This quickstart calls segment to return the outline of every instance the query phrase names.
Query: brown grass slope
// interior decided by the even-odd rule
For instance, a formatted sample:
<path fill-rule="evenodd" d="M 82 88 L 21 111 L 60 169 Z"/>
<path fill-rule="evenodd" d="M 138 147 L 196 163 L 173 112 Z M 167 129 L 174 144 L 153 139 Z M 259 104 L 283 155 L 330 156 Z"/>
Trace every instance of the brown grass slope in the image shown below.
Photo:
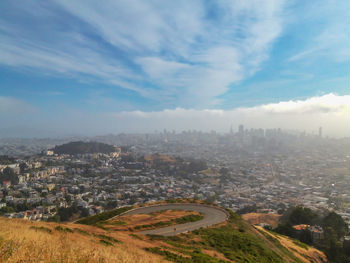
<path fill-rule="evenodd" d="M 96 262 L 100 263 L 119 262 L 131 263 L 138 262 L 167 262 L 159 256 L 144 251 L 141 247 L 147 246 L 147 244 L 139 244 L 141 241 L 124 234 L 112 234 L 95 227 L 71 224 L 60 224 L 0 218 L 0 262 L 21 262 L 25 263 L 38 262 L 49 263 L 53 262 L 82 263 L 89 263 Z M 119 241 L 113 241 L 114 238 Z"/>
<path fill-rule="evenodd" d="M 313 262 L 318 263 L 327 262 L 327 259 L 324 253 L 314 248 L 302 243 L 297 241 L 298 240 L 293 240 L 288 237 L 271 232 L 270 232 L 259 226 L 256 226 L 256 230 L 257 229 L 266 236 L 269 236 L 279 241 L 281 244 L 283 246 L 293 253 L 297 258 L 304 262 Z"/>
<path fill-rule="evenodd" d="M 86 263 L 99 262 L 103 263 L 124 262 L 169 262 L 165 259 L 177 262 L 256 262 L 256 258 L 265 259 L 258 262 L 269 262 L 268 257 L 274 258 L 273 262 L 325 262 L 326 258 L 323 253 L 313 248 L 299 245 L 285 237 L 268 232 L 261 228 L 254 227 L 238 216 L 233 214 L 227 222 L 211 228 L 203 229 L 189 233 L 180 235 L 175 238 L 169 237 L 146 236 L 139 234 L 131 227 L 140 224 L 164 221 L 183 216 L 190 212 L 178 211 L 162 211 L 152 215 L 124 216 L 114 219 L 109 222 L 115 228 L 108 229 L 111 225 L 105 224 L 105 228 L 69 223 L 62 224 L 30 221 L 15 219 L 0 218 L 0 262 L 77 262 Z M 122 226 L 113 225 L 116 221 L 124 222 Z M 257 255 L 258 250 L 265 255 Z M 216 239 L 218 243 L 211 243 Z"/>

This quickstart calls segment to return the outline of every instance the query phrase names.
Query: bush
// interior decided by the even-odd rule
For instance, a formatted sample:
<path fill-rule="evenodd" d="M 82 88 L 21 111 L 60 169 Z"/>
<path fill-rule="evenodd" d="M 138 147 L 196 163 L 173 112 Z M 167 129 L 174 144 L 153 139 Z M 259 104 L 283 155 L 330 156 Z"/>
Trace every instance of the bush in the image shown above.
<path fill-rule="evenodd" d="M 44 227 L 41 227 L 31 226 L 30 229 L 33 229 L 37 231 L 42 231 L 48 233 L 50 233 L 51 235 L 52 231 L 52 230 L 48 228 Z"/>
<path fill-rule="evenodd" d="M 99 222 L 102 222 L 121 214 L 133 208 L 132 206 L 128 206 L 128 207 L 119 208 L 108 211 L 95 215 L 84 218 L 77 221 L 76 222 L 76 223 L 81 224 L 91 225 L 95 225 Z"/>
<path fill-rule="evenodd" d="M 113 246 L 113 244 L 105 240 L 101 239 L 99 242 L 107 246 Z"/>
<path fill-rule="evenodd" d="M 305 207 L 297 206 L 298 207 L 293 207 L 287 210 L 282 217 L 282 221 L 286 223 L 288 223 L 292 225 L 306 224 L 310 225 L 311 224 L 316 220 L 318 219 L 318 215 L 310 209 Z"/>
<path fill-rule="evenodd" d="M 73 233 L 74 231 L 73 230 L 69 228 L 65 228 L 60 226 L 56 226 L 58 227 L 55 227 L 55 230 L 62 232 L 69 233 Z"/>

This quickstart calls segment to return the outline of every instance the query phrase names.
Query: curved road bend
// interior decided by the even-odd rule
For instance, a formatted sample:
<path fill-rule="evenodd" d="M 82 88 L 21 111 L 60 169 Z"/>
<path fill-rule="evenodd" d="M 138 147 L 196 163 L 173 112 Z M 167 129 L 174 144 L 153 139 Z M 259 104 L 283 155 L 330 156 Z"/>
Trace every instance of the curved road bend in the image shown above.
<path fill-rule="evenodd" d="M 163 210 L 177 210 L 196 211 L 204 214 L 204 218 L 198 221 L 161 228 L 139 232 L 139 233 L 144 234 L 150 234 L 168 236 L 173 236 L 177 234 L 195 230 L 202 227 L 206 227 L 224 222 L 227 218 L 227 214 L 223 211 L 214 207 L 204 206 L 205 205 L 182 204 L 166 204 L 164 205 L 160 205 L 147 207 L 143 207 L 132 210 L 125 213 L 122 215 L 147 214 Z"/>

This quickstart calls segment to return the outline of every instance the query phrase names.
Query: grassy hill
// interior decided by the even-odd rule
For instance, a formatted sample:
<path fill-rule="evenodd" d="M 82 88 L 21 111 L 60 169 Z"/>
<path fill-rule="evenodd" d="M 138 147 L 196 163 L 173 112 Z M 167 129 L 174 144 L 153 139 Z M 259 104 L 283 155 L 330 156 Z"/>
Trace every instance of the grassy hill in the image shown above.
<path fill-rule="evenodd" d="M 115 151 L 115 147 L 114 146 L 103 143 L 95 142 L 88 142 L 78 141 L 76 142 L 72 142 L 57 146 L 55 146 L 52 150 L 57 154 L 71 154 L 69 155 L 82 154 L 103 153 L 107 154 Z"/>
<path fill-rule="evenodd" d="M 163 211 L 145 216 L 135 215 L 112 218 L 111 216 L 120 213 L 116 210 L 112 213 L 90 218 L 79 222 L 84 224 L 75 223 L 59 224 L 55 223 L 35 222 L 13 219 L 0 218 L 0 262 L 116 262 L 210 262 L 214 263 L 227 262 L 322 262 L 326 260 L 323 253 L 302 243 L 269 232 L 263 229 L 254 227 L 232 212 L 228 222 L 210 228 L 200 229 L 193 232 L 172 237 L 152 236 L 145 236 L 137 233 L 137 225 L 153 225 L 181 218 L 187 217 L 192 213 L 181 211 Z"/>

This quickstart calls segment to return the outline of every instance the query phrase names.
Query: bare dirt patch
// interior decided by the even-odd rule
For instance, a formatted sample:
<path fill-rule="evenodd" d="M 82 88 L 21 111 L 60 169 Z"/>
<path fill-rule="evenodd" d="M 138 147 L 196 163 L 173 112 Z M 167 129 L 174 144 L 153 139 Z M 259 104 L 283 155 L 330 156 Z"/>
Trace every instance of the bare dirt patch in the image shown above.
<path fill-rule="evenodd" d="M 250 213 L 242 215 L 242 218 L 252 225 L 255 225 L 263 223 L 269 224 L 274 227 L 277 227 L 280 219 L 280 215 L 276 214 L 272 214 L 256 213 Z"/>

